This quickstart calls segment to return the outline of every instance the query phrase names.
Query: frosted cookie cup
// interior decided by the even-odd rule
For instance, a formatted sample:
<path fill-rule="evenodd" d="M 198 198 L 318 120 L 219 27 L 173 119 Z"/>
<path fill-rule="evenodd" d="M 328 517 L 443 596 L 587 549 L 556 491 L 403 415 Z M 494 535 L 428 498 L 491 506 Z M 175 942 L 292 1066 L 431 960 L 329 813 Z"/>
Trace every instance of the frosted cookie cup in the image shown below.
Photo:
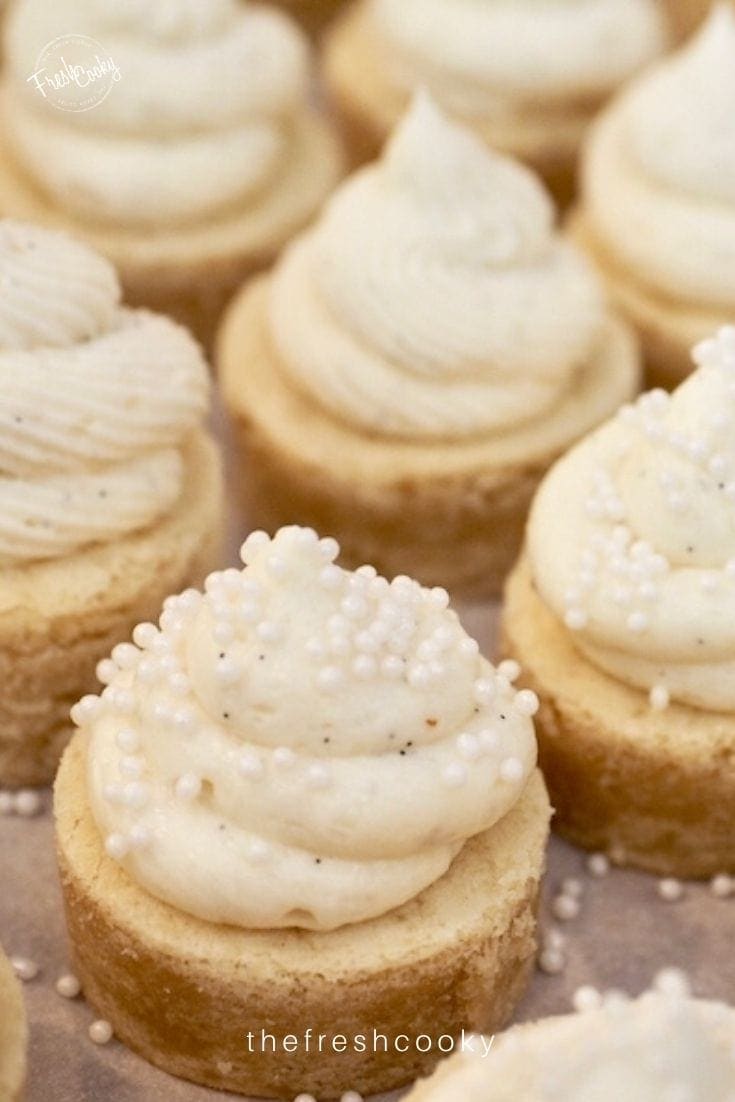
<path fill-rule="evenodd" d="M 508 582 L 503 624 L 504 650 L 523 663 L 526 683 L 538 692 L 542 703 L 537 722 L 541 761 L 556 810 L 555 826 L 565 837 L 587 848 L 605 850 L 617 861 L 662 874 L 697 877 L 735 871 L 731 809 L 735 791 L 735 634 L 735 329 L 729 329 L 694 350 L 699 370 L 672 395 L 654 390 L 571 451 L 550 472 L 536 497 L 529 522 L 526 553 Z"/>
<path fill-rule="evenodd" d="M 570 219 L 571 234 L 594 259 L 617 309 L 633 325 L 641 338 L 649 385 L 673 389 L 691 371 L 690 347 L 733 319 L 735 304 L 735 130 L 732 124 L 732 105 L 735 100 L 735 7 L 725 2 L 716 4 L 706 24 L 690 43 L 632 84 L 595 122 L 582 157 L 580 204 Z"/>
<path fill-rule="evenodd" d="M 447 606 L 447 595 L 400 577 L 390 584 L 368 567 L 353 575 L 334 565 L 337 544 L 292 527 L 271 541 L 262 533 L 249 537 L 242 550 L 247 569 L 212 575 L 204 595 L 191 590 L 167 602 L 158 628 L 144 624 L 102 672 L 108 687 L 74 713 L 82 729 L 67 750 L 56 784 L 57 841 L 65 905 L 75 965 L 88 999 L 129 1046 L 169 1072 L 204 1084 L 257 1096 L 291 1097 L 302 1091 L 333 1098 L 350 1088 L 369 1093 L 401 1085 L 435 1064 L 438 1036 L 497 1026 L 510 1016 L 533 964 L 536 901 L 551 810 L 535 764 L 534 695 L 516 692 L 505 673 L 490 667 Z M 350 1038 L 346 1047 L 319 1052 L 301 1043 L 308 1032 Z M 247 1033 L 275 1035 L 277 1052 L 246 1046 Z M 357 1044 L 374 1029 L 388 1038 L 385 1052 Z M 431 1052 L 418 1052 L 414 1039 L 425 1033 L 435 1038 Z M 293 1034 L 302 1040 L 287 1051 L 280 1042 Z"/>
<path fill-rule="evenodd" d="M 202 425 L 209 403 L 209 374 L 200 350 L 189 334 L 167 318 L 121 306 L 117 276 L 107 261 L 65 235 L 10 221 L 0 221 L 0 564 L 0 784 L 10 786 L 49 783 L 70 733 L 69 708 L 95 684 L 95 664 L 145 616 L 151 616 L 169 590 L 200 580 L 214 564 L 220 546 L 222 484 L 218 452 Z"/>
<path fill-rule="evenodd" d="M 208 343 L 223 306 L 243 279 L 269 265 L 286 241 L 310 220 L 341 174 L 341 152 L 331 126 L 309 105 L 310 51 L 302 32 L 285 15 L 264 5 L 234 0 L 171 4 L 158 0 L 143 5 L 111 4 L 105 0 L 20 0 L 11 11 L 5 35 L 7 62 L 0 103 L 0 213 L 72 231 L 109 258 L 119 270 L 127 301 L 175 316 Z M 115 63 L 120 75 L 104 99 L 87 110 L 60 110 L 52 91 L 42 94 L 28 76 L 37 70 L 39 54 L 48 44 L 72 31 L 93 38 Z"/>
<path fill-rule="evenodd" d="M 290 246 L 268 278 L 246 287 L 228 311 L 217 341 L 217 364 L 225 405 L 233 420 L 244 474 L 240 481 L 246 517 L 269 532 L 292 520 L 336 533 L 351 566 L 371 561 L 386 574 L 407 573 L 456 593 L 497 594 L 518 552 L 529 502 L 542 474 L 560 453 L 638 392 L 639 358 L 632 334 L 606 309 L 598 280 L 583 256 L 554 230 L 553 205 L 529 170 L 487 150 L 476 136 L 446 119 L 427 97 L 419 96 L 378 163 L 356 173 L 336 192 L 318 223 Z"/>
<path fill-rule="evenodd" d="M 578 147 L 590 121 L 614 90 L 663 51 L 668 37 L 666 23 L 657 4 L 648 0 L 631 0 L 623 6 L 616 0 L 555 0 L 542 4 L 521 0 L 478 4 L 472 0 L 358 0 L 341 15 L 327 34 L 323 59 L 324 78 L 353 162 L 359 163 L 374 158 L 406 109 L 413 92 L 423 85 L 448 113 L 474 130 L 487 145 L 523 161 L 542 177 L 559 204 L 566 205 L 574 194 Z"/>
<path fill-rule="evenodd" d="M 632 1102 L 650 1102 L 654 1099 L 686 1098 L 691 1102 L 731 1102 L 735 1088 L 735 1061 L 732 1054 L 735 1037 L 735 1009 L 720 1003 L 692 998 L 685 995 L 650 992 L 633 1001 L 617 996 L 584 1013 L 555 1017 L 516 1027 L 495 1039 L 488 1054 L 481 1038 L 474 1042 L 474 1049 L 447 1060 L 432 1078 L 416 1086 L 405 1102 L 552 1102 L 620 1102 L 624 1097 Z"/>

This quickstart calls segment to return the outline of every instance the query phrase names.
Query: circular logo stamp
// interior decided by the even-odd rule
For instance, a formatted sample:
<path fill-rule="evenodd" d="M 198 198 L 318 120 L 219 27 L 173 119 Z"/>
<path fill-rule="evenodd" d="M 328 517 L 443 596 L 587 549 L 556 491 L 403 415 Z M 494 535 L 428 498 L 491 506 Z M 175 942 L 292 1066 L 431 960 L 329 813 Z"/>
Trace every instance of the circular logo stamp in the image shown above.
<path fill-rule="evenodd" d="M 102 103 L 121 76 L 119 68 L 112 57 L 99 42 L 88 36 L 80 34 L 67 34 L 59 37 L 48 43 L 40 53 L 34 72 L 26 79 L 49 105 L 64 111 L 79 112 L 90 110 Z"/>

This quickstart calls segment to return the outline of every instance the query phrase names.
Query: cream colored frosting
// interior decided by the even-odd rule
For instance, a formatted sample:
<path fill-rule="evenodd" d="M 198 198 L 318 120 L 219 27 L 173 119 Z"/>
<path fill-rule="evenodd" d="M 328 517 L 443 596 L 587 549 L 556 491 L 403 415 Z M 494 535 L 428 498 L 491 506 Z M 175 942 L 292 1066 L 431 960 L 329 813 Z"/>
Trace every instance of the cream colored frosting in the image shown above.
<path fill-rule="evenodd" d="M 269 312 L 271 334 L 282 363 L 295 384 L 340 418 L 366 430 L 410 438 L 461 437 L 525 423 L 550 411 L 567 390 L 577 369 L 590 360 L 604 322 L 604 309 L 598 281 L 581 255 L 555 231 L 552 205 L 541 185 L 526 168 L 488 150 L 475 135 L 448 121 L 426 96 L 420 95 L 392 138 L 381 160 L 353 176 L 331 199 L 321 221 L 288 249 L 272 278 Z"/>
<path fill-rule="evenodd" d="M 14 150 L 34 179 L 59 205 L 83 219 L 127 225 L 174 226 L 210 216 L 253 198 L 273 181 L 289 149 L 289 135 L 295 114 L 302 110 L 308 87 L 308 47 L 302 34 L 286 16 L 267 7 L 231 0 L 136 0 L 119 5 L 105 0 L 20 0 L 10 15 L 6 38 L 8 76 L 4 97 L 4 124 Z M 71 29 L 95 39 L 121 72 L 109 95 L 88 111 L 61 111 L 28 80 L 45 45 Z"/>
<path fill-rule="evenodd" d="M 574 449 L 553 468 L 539 490 L 529 523 L 528 545 L 534 575 L 541 596 L 574 633 L 575 643 L 596 665 L 633 686 L 649 690 L 659 687 L 677 701 L 710 710 L 735 711 L 735 326 L 698 346 L 693 355 L 700 368 L 671 397 L 662 391 L 652 391 Z"/>
<path fill-rule="evenodd" d="M 141 887 L 190 915 L 249 928 L 300 927 L 325 930 L 383 914 L 415 896 L 444 873 L 467 838 L 492 826 L 514 805 L 534 767 L 537 753 L 531 716 L 538 704 L 532 693 L 513 690 L 514 668 L 493 669 L 463 630 L 443 590 L 426 590 L 404 576 L 389 583 L 367 566 L 353 574 L 334 565 L 339 546 L 307 529 L 285 528 L 272 540 L 257 532 L 242 547 L 246 569 L 210 575 L 204 595 L 191 590 L 167 601 L 159 626 L 138 626 L 134 645 L 119 646 L 97 672 L 107 685 L 101 696 L 83 699 L 72 716 L 89 734 L 88 772 L 91 807 L 109 850 Z"/>
<path fill-rule="evenodd" d="M 466 1051 L 447 1062 L 432 1079 L 416 1088 L 416 1102 L 527 1102 L 735 1102 L 735 1012 L 724 1004 L 651 992 L 634 1001 L 618 998 L 610 1000 L 598 1010 L 541 1021 L 531 1026 L 522 1026 L 494 1039 L 488 1055 L 480 1037 Z"/>
<path fill-rule="evenodd" d="M 181 493 L 183 472 L 179 445 L 205 414 L 208 401 L 208 374 L 201 352 L 187 332 L 164 317 L 120 307 L 120 289 L 113 268 L 97 254 L 64 235 L 8 220 L 0 222 L 0 566 L 66 555 L 88 543 L 109 540 L 151 524 L 169 509 Z"/>
<path fill-rule="evenodd" d="M 616 255 L 644 281 L 665 293 L 706 305 L 718 305 L 731 309 L 735 296 L 735 129 L 732 112 L 735 101 L 735 12 L 729 3 L 717 4 L 705 26 L 685 48 L 638 81 L 600 120 L 590 141 L 584 168 L 584 202 L 596 229 Z"/>
<path fill-rule="evenodd" d="M 424 83 L 443 106 L 467 116 L 491 116 L 511 112 L 523 101 L 534 102 L 542 110 L 550 104 L 603 96 L 662 51 L 666 41 L 666 28 L 659 6 L 651 0 L 531 0 L 368 0 L 368 19 L 380 45 L 382 61 L 398 85 L 410 89 Z"/>

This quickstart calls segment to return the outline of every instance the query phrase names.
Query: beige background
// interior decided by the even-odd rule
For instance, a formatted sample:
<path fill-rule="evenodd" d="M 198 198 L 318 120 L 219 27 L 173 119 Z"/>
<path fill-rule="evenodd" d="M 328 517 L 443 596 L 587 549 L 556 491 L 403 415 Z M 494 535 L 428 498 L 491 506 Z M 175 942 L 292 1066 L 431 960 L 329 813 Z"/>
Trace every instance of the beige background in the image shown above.
<path fill-rule="evenodd" d="M 230 1097 L 177 1081 L 149 1066 L 115 1041 L 104 1047 L 93 1046 L 86 1033 L 94 1014 L 82 998 L 68 1002 L 56 994 L 53 983 L 68 966 L 54 858 L 49 792 L 45 792 L 45 813 L 34 819 L 0 818 L 0 938 L 9 953 L 32 957 L 42 968 L 37 979 L 23 986 L 31 1025 L 30 1075 L 26 1102 L 195 1102 Z M 542 925 L 549 923 L 549 898 L 564 876 L 583 876 L 585 888 L 581 917 L 563 926 L 569 940 L 568 965 L 562 976 L 550 977 L 537 973 L 517 1014 L 518 1021 L 569 1010 L 572 993 L 579 985 L 588 983 L 637 993 L 647 986 L 657 970 L 672 963 L 689 970 L 696 993 L 735 1002 L 735 899 L 724 901 L 713 898 L 706 885 L 688 885 L 682 901 L 667 905 L 657 897 L 656 880 L 640 874 L 615 871 L 600 881 L 587 876 L 583 854 L 556 840 L 551 847 Z M 460 609 L 467 627 L 492 654 L 496 616 L 493 609 L 476 607 Z M 245 527 L 233 517 L 229 542 L 232 562 Z"/>

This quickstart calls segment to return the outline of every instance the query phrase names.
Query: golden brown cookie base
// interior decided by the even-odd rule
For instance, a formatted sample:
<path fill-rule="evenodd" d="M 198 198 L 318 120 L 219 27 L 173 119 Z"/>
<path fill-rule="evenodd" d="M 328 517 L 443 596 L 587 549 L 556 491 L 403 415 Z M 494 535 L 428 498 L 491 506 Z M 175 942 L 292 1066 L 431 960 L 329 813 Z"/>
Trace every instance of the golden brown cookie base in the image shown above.
<path fill-rule="evenodd" d="M 284 374 L 264 324 L 267 281 L 258 280 L 233 302 L 218 338 L 217 360 L 225 403 L 234 420 L 238 448 L 245 469 L 238 483 L 249 523 L 272 532 L 288 523 L 301 523 L 339 538 L 345 563 L 354 567 L 370 562 L 388 576 L 405 573 L 427 584 L 443 585 L 456 595 L 497 595 L 521 545 L 527 510 L 541 476 L 562 451 L 638 392 L 638 352 L 627 330 L 614 320 L 607 324 L 599 351 L 558 410 L 510 435 L 457 443 L 440 442 L 417 443 L 370 435 L 337 421 L 294 388 Z"/>
<path fill-rule="evenodd" d="M 495 1030 L 507 1022 L 525 986 L 535 953 L 535 914 L 551 811 L 540 774 L 536 772 L 514 809 L 495 827 L 467 844 L 444 877 L 411 902 L 381 918 L 323 934 L 299 930 L 251 931 L 204 922 L 174 909 L 142 891 L 104 851 L 86 797 L 84 737 L 78 734 L 65 753 L 56 783 L 57 840 L 65 909 L 76 970 L 88 1000 L 114 1027 L 117 1036 L 146 1059 L 174 1075 L 218 1088 L 261 1097 L 292 1098 L 303 1090 L 327 1100 L 353 1088 L 367 1094 L 396 1087 L 428 1071 L 436 1061 L 436 1054 L 381 1052 L 306 1053 L 301 1043 L 295 1053 L 248 1051 L 247 1032 L 303 1036 L 305 1030 L 351 1038 L 377 1030 L 389 1037 L 456 1034 L 463 1028 Z"/>
<path fill-rule="evenodd" d="M 507 583 L 502 650 L 522 664 L 522 682 L 538 693 L 542 705 L 535 721 L 542 767 L 555 809 L 554 828 L 563 836 L 587 849 L 605 851 L 617 862 L 663 875 L 704 878 L 723 872 L 735 873 L 735 843 L 731 814 L 735 799 L 735 718 L 672 704 L 664 713 L 651 710 L 647 694 L 623 684 L 590 664 L 576 649 L 570 634 L 545 605 L 533 587 L 529 563 L 522 559 Z"/>
<path fill-rule="evenodd" d="M 237 210 L 183 229 L 133 230 L 81 222 L 54 205 L 21 170 L 8 149 L 0 146 L 0 214 L 39 223 L 74 234 L 111 260 L 119 272 L 127 305 L 143 306 L 171 316 L 192 330 L 205 346 L 209 346 L 220 315 L 229 298 L 248 277 L 270 266 L 283 245 L 311 219 L 339 179 L 343 165 L 338 140 L 329 125 L 314 114 L 304 114 L 296 126 L 288 162 L 275 183 L 244 210 Z"/>
<path fill-rule="evenodd" d="M 732 318 L 716 308 L 706 309 L 665 297 L 642 284 L 614 258 L 594 230 L 583 210 L 577 208 L 568 220 L 569 233 L 594 261 L 604 279 L 614 305 L 636 330 L 640 338 L 645 362 L 647 386 L 674 390 L 692 371 L 691 349 L 698 342 L 713 335 L 720 327 L 731 322 Z"/>
<path fill-rule="evenodd" d="M 22 1096 L 26 1070 L 26 1054 L 28 1039 L 26 1016 L 21 988 L 13 972 L 11 964 L 0 949 L 0 1102 L 19 1102 Z"/>
<path fill-rule="evenodd" d="M 214 442 L 203 432 L 196 432 L 186 446 L 184 493 L 172 512 L 151 528 L 108 544 L 93 546 L 60 560 L 52 560 L 0 571 L 0 784 L 10 786 L 37 785 L 52 781 L 61 752 L 72 732 L 69 709 L 85 693 L 98 691 L 95 666 L 119 642 L 127 639 L 138 621 L 157 620 L 164 597 L 198 583 L 218 562 L 222 532 L 222 480 L 219 457 Z"/>
<path fill-rule="evenodd" d="M 386 73 L 386 60 L 379 45 L 373 43 L 364 4 L 360 0 L 339 16 L 326 35 L 323 56 L 323 75 L 329 99 L 353 168 L 375 158 L 410 103 L 408 92 L 390 83 Z M 581 101 L 569 104 L 568 111 L 550 114 L 547 103 L 526 104 L 513 119 L 464 120 L 465 124 L 474 128 L 489 145 L 523 161 L 542 177 L 560 207 L 565 209 L 575 196 L 577 155 L 586 128 L 599 107 L 599 102 Z"/>

